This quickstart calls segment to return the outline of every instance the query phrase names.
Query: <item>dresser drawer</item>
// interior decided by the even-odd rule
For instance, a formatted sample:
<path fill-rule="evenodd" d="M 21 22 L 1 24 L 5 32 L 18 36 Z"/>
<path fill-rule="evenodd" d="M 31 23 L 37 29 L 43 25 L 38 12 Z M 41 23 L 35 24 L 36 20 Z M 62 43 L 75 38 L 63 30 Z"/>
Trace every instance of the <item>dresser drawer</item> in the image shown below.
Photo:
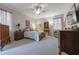
<path fill-rule="evenodd" d="M 19 32 L 15 32 L 14 35 L 15 40 L 19 40 L 23 38 L 24 36 L 24 32 L 20 31 Z"/>

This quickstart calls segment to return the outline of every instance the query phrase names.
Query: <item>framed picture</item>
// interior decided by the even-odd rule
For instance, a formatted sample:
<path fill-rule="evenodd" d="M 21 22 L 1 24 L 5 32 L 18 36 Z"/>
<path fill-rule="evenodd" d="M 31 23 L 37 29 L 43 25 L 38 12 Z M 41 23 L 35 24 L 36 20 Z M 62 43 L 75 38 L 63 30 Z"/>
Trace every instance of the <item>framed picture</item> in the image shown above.
<path fill-rule="evenodd" d="M 28 26 L 30 26 L 30 21 L 28 20 L 25 21 L 26 23 L 25 22 L 26 26 L 30 27 Z"/>

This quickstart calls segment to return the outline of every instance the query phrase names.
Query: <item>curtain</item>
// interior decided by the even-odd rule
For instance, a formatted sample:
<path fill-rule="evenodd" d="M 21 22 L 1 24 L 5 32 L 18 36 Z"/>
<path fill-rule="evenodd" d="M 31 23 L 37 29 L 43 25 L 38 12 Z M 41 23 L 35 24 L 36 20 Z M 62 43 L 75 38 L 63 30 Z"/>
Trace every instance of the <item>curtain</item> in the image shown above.
<path fill-rule="evenodd" d="M 9 12 L 5 11 L 1 9 L 0 12 L 0 23 L 6 25 L 8 25 L 11 31 L 12 27 L 12 14 Z"/>
<path fill-rule="evenodd" d="M 62 24 L 61 20 L 63 19 L 60 18 L 56 18 L 58 19 L 53 19 L 53 29 L 56 30 L 62 30 Z"/>

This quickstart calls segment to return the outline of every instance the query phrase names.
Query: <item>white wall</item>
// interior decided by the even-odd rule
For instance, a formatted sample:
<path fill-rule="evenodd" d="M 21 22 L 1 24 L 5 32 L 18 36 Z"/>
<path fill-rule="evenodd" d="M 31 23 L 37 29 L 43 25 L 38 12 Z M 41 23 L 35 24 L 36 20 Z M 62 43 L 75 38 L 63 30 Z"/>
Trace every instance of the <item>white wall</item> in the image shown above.
<path fill-rule="evenodd" d="M 13 24 L 14 30 L 15 32 L 17 28 L 16 27 L 16 26 L 19 22 L 20 26 L 20 29 L 22 29 L 22 31 L 25 27 L 25 23 L 26 17 L 25 16 L 20 14 L 21 13 L 14 13 L 13 16 Z"/>

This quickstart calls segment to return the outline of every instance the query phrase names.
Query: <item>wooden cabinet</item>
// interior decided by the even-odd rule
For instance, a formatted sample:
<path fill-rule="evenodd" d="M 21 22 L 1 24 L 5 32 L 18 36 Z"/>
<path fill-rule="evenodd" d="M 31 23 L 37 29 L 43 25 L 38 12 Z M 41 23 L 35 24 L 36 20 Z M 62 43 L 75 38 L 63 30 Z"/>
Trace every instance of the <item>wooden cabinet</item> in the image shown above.
<path fill-rule="evenodd" d="M 74 55 L 79 54 L 79 31 L 60 31 L 60 55 L 62 51 L 63 52 L 66 52 L 67 54 Z"/>
<path fill-rule="evenodd" d="M 3 47 L 10 42 L 9 30 L 9 26 L 1 24 L 0 25 L 0 43 L 1 51 Z"/>
<path fill-rule="evenodd" d="M 49 22 L 44 22 L 44 32 L 49 34 Z"/>
<path fill-rule="evenodd" d="M 14 34 L 14 36 L 15 40 L 19 40 L 23 38 L 24 38 L 24 32 L 22 31 L 16 31 Z"/>

